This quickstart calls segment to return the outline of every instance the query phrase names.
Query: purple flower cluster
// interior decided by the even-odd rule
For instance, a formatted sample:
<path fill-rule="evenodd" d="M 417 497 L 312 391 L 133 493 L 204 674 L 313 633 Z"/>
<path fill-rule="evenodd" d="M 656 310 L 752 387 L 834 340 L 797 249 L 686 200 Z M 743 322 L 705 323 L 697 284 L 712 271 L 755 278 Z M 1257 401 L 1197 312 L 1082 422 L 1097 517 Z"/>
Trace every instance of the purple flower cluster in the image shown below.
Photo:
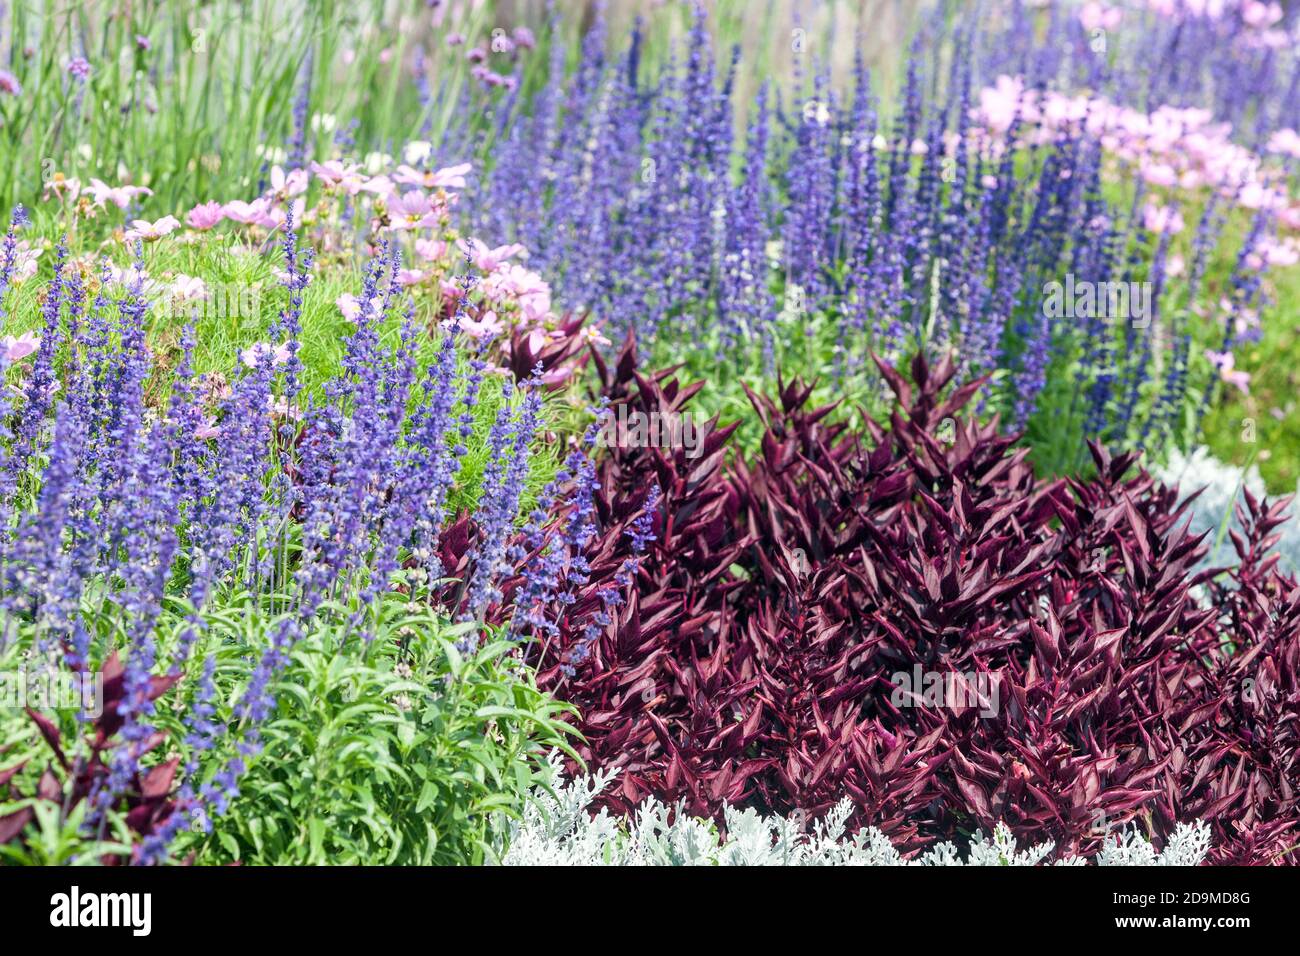
<path fill-rule="evenodd" d="M 586 582 L 590 570 L 584 551 L 596 531 L 595 494 L 597 483 L 594 464 L 587 450 L 596 447 L 598 435 L 608 413 L 602 409 L 583 437 L 583 446 L 572 451 L 551 483 L 543 490 L 528 518 L 528 523 L 508 552 L 508 556 L 521 568 L 522 581 L 514 595 L 511 634 L 517 638 L 527 634 L 543 638 L 556 632 L 557 623 L 546 615 L 553 600 L 564 608 L 574 603 L 573 590 Z M 563 504 L 559 500 L 562 493 L 568 498 Z"/>
<path fill-rule="evenodd" d="M 404 567 L 419 594 L 433 601 L 439 576 L 438 543 L 461 466 L 475 435 L 478 403 L 498 381 L 458 329 L 459 316 L 431 344 L 432 359 L 421 377 L 419 356 L 427 336 L 411 302 L 401 303 L 397 248 L 385 246 L 365 270 L 359 314 L 337 373 L 314 398 L 302 387 L 297 352 L 311 257 L 299 251 L 290 220 L 282 250 L 286 265 L 285 304 L 270 326 L 271 345 L 232 358 L 224 392 L 209 394 L 193 376 L 194 329 L 181 332 L 179 361 L 169 374 L 156 367 L 146 335 L 148 285 L 141 260 L 119 280 L 105 265 L 92 296 L 61 245 L 42 302 L 40 345 L 15 388 L 0 390 L 0 602 L 6 633 L 31 634 L 32 649 L 74 671 L 94 670 L 116 652 L 121 658 L 120 738 L 90 796 L 90 828 L 98 833 L 148 770 L 159 736 L 155 705 L 159 688 L 190 673 L 199 675 L 184 714 L 186 759 L 174 813 L 145 835 L 136 859 L 161 862 L 177 833 L 190 826 L 206 827 L 238 797 L 239 778 L 261 747 L 261 727 L 279 708 L 274 690 L 295 643 L 319 615 L 334 615 L 347 630 L 370 635 L 370 615 Z M 487 449 L 470 581 L 455 610 L 480 621 L 504 599 L 497 579 L 514 571 L 509 552 L 542 419 L 544 387 L 534 378 L 517 391 L 505 378 Z M 215 658 L 192 661 L 213 625 L 210 613 L 227 595 L 262 619 L 266 639 L 241 648 L 249 676 L 226 717 L 217 699 Z M 572 472 L 590 480 L 591 466 L 575 460 Z M 165 374 L 169 386 L 158 399 L 157 379 Z M 13 233 L 0 254 L 13 258 Z M 84 616 L 99 607 L 99 624 Z M 12 372 L 4 355 L 0 375 Z"/>
<path fill-rule="evenodd" d="M 566 650 L 559 670 L 568 678 L 575 675 L 577 667 L 587 659 L 594 643 L 613 621 L 611 612 L 624 602 L 624 595 L 633 587 L 642 556 L 651 542 L 657 540 L 653 529 L 662 494 L 659 484 L 653 484 L 646 496 L 640 512 L 624 533 L 631 543 L 632 554 L 623 561 L 608 583 L 597 590 L 600 606 L 592 611 L 578 640 Z"/>
<path fill-rule="evenodd" d="M 499 586 L 500 578 L 509 568 L 508 559 L 509 537 L 513 529 L 530 464 L 531 446 L 540 422 L 543 394 L 539 365 L 534 377 L 523 384 L 524 397 L 517 406 L 511 400 L 514 390 L 508 378 L 504 384 L 504 399 L 488 437 L 489 458 L 483 477 L 481 502 L 474 518 L 480 534 L 480 539 L 473 556 L 473 573 L 468 582 L 466 604 L 463 615 L 466 619 L 481 620 L 489 604 L 498 603 L 502 596 Z M 477 638 L 471 635 L 463 640 L 469 647 Z"/>
<path fill-rule="evenodd" d="M 572 73 L 558 59 L 534 97 L 513 97 L 498 126 L 478 196 L 465 196 L 475 227 L 499 241 L 521 240 L 568 304 L 595 309 L 615 334 L 636 331 L 639 342 L 701 345 L 723 360 L 775 362 L 781 347 L 796 347 L 822 316 L 831 322 L 829 371 L 878 381 L 867 354 L 957 353 L 965 375 L 1002 371 L 983 398 L 1011 424 L 1071 429 L 1075 436 L 1151 446 L 1185 437 L 1179 409 L 1215 378 L 1188 342 L 1195 309 L 1217 309 L 1200 280 L 1204 253 L 1238 242 L 1222 216 L 1204 217 L 1190 249 L 1166 245 L 1172 234 L 1149 208 L 1153 192 L 1137 177 L 1130 197 L 1101 188 L 1114 137 L 1092 122 L 1087 98 L 1082 115 L 1053 129 L 1032 122 L 1037 94 L 1097 91 L 1113 104 L 1211 105 L 1213 117 L 1242 123 L 1254 148 L 1298 117 L 1281 93 L 1300 73 L 1249 44 L 1241 24 L 1191 25 L 1199 50 L 1232 50 L 1222 76 L 1194 65 L 1138 79 L 1089 48 L 1075 9 L 1037 3 L 1014 16 L 990 15 L 977 6 L 949 27 L 938 19 L 923 24 L 912 43 L 895 115 L 883 116 L 861 61 L 847 96 L 832 85 L 828 65 L 809 52 L 796 57 L 794 88 L 786 94 L 762 87 L 750 106 L 737 102 L 736 63 L 719 70 L 701 7 L 686 38 L 657 73 L 643 66 L 639 25 L 620 58 L 607 55 L 603 20 L 592 25 Z M 1045 288 L 1069 275 L 1088 283 L 1152 289 L 1149 315 L 1049 315 Z M 1258 253 L 1268 229 L 1243 244 L 1233 276 L 1232 322 L 1261 304 Z M 1073 369 L 1079 387 L 1070 422 L 1048 422 L 1039 415 L 1040 395 L 1056 369 Z M 1140 43 L 1153 59 L 1125 57 L 1125 63 L 1174 62 L 1181 48 L 1176 20 L 1163 19 Z M 989 123 L 990 87 L 1023 89 L 1004 127 Z M 1038 15 L 1050 22 L 1056 44 L 1021 28 Z M 745 141 L 733 144 L 733 119 L 748 108 Z M 1223 352 L 1239 342 L 1203 343 Z"/>
<path fill-rule="evenodd" d="M 14 208 L 9 227 L 0 250 L 0 318 L 5 317 L 4 298 L 9 288 L 17 262 L 18 240 L 17 231 L 27 224 L 26 210 L 21 204 Z"/>

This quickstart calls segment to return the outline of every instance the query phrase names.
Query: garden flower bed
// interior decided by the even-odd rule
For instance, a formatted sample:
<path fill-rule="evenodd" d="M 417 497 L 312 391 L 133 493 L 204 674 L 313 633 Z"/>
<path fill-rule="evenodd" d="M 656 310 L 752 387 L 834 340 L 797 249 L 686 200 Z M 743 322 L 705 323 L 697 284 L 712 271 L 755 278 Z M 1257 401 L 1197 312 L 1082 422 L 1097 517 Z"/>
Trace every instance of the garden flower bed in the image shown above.
<path fill-rule="evenodd" d="M 756 17 L 728 2 L 627 17 L 621 6 L 385 3 L 366 9 L 221 1 L 106 14 L 20 5 L 0 18 L 0 213 L 0 860 L 10 864 L 1294 865 L 1300 861 L 1300 539 L 1287 496 L 1300 478 L 1290 332 L 1300 275 L 1300 11 L 1257 0 L 1050 0 L 916 5 L 887 57 L 829 8 Z"/>

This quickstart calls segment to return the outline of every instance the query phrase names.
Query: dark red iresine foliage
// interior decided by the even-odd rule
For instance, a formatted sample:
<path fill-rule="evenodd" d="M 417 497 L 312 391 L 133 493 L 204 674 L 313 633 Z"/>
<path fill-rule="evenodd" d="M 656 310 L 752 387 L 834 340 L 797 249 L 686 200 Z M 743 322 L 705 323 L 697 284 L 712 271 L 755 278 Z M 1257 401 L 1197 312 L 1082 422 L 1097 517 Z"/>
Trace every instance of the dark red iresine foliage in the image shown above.
<path fill-rule="evenodd" d="M 64 816 L 85 801 L 91 800 L 110 777 L 116 749 L 127 745 L 120 735 L 125 720 L 118 710 L 126 696 L 124 668 L 116 651 L 100 670 L 103 683 L 102 712 L 88 727 L 83 746 L 70 753 L 58 727 L 48 718 L 28 708 L 27 712 L 54 756 L 41 775 L 33 793 L 21 793 L 14 782 L 23 764 L 0 769 L 0 789 L 15 801 L 30 797 L 56 804 Z M 173 784 L 181 758 L 173 757 L 135 774 L 114 809 L 124 814 L 135 843 L 151 835 L 177 810 Z M 0 817 L 0 844 L 22 839 L 24 829 L 36 816 L 29 806 Z M 156 700 L 176 683 L 178 676 L 153 677 L 148 692 L 149 700 Z M 166 740 L 164 733 L 154 732 L 140 744 L 140 756 L 155 750 Z M 100 861 L 108 866 L 128 862 L 119 857 L 108 854 Z"/>
<path fill-rule="evenodd" d="M 586 347 L 589 341 L 583 329 L 586 316 L 571 313 L 566 315 L 548 335 L 532 331 L 512 331 L 504 348 L 508 366 L 516 381 L 526 382 L 540 371 L 542 381 L 549 387 L 558 387 L 586 364 L 588 352 Z"/>
<path fill-rule="evenodd" d="M 1093 446 L 1093 479 L 1038 481 L 1012 438 L 961 414 L 980 383 L 952 388 L 953 366 L 917 360 L 910 381 L 884 367 L 898 403 L 887 430 L 872 423 L 863 435 L 831 422 L 831 408 L 810 408 L 807 386 L 783 385 L 777 398 L 750 397 L 767 430 L 755 461 L 726 462 L 729 429 L 708 423 L 702 454 L 690 458 L 686 448 L 610 447 L 597 462 L 599 534 L 587 550 L 591 571 L 553 635 L 533 648 L 545 687 L 579 707 L 589 767 L 621 767 L 620 786 L 605 802 L 624 812 L 649 795 L 716 816 L 724 803 L 816 816 L 847 794 L 858 805 L 857 824 L 874 824 L 912 849 L 1005 822 L 1022 842 L 1056 841 L 1060 852 L 1091 853 L 1108 834 L 1132 824 L 1159 841 L 1178 821 L 1212 821 L 1215 863 L 1296 863 L 1299 827 L 1300 589 L 1265 555 L 1285 503 L 1246 502 L 1239 565 L 1222 575 L 1192 570 L 1206 550 L 1183 524 L 1177 495 L 1139 469 L 1133 456 L 1114 457 Z M 698 386 L 682 386 L 668 373 L 639 375 L 629 348 L 612 370 L 598 364 L 608 402 L 663 416 L 681 413 Z M 660 489 L 650 541 L 636 562 L 635 583 L 583 655 L 572 650 L 592 636 L 584 621 L 632 555 L 631 527 L 653 483 Z"/>

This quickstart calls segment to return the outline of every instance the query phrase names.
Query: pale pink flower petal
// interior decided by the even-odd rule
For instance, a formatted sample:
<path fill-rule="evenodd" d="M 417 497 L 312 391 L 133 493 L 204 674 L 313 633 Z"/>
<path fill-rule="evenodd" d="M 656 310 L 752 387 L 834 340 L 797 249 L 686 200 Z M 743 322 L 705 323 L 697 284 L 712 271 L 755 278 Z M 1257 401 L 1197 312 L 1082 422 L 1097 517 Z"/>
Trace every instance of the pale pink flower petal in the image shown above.
<path fill-rule="evenodd" d="M 39 348 L 41 339 L 33 332 L 27 332 L 17 336 L 5 336 L 0 339 L 0 352 L 3 352 L 10 363 L 20 360 L 36 352 Z"/>
<path fill-rule="evenodd" d="M 344 317 L 349 321 L 356 322 L 361 312 L 361 303 L 355 296 L 349 293 L 342 293 L 334 302 Z"/>
<path fill-rule="evenodd" d="M 204 231 L 213 228 L 225 218 L 225 213 L 221 204 L 214 201 L 199 204 L 192 208 L 187 215 L 187 222 L 193 229 Z"/>

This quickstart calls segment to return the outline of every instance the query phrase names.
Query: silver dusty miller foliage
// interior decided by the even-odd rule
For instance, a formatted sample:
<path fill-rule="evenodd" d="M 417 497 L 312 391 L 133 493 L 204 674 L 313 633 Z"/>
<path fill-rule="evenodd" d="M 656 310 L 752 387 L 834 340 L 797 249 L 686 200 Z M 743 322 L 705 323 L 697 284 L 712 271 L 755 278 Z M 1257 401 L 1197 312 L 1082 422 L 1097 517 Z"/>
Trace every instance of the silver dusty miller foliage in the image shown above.
<path fill-rule="evenodd" d="M 863 866 L 1033 866 L 1043 864 L 1055 848 L 1051 842 L 1020 851 L 1008 827 L 1000 823 L 990 838 L 977 830 L 964 857 L 953 843 L 942 843 L 915 859 L 905 860 L 885 835 L 872 826 L 846 837 L 846 822 L 853 808 L 847 798 L 808 827 L 798 815 L 764 817 L 751 809 L 726 808 L 726 839 L 722 839 L 714 822 L 691 817 L 652 799 L 644 802 L 630 820 L 616 818 L 603 809 L 593 816 L 586 808 L 612 781 L 616 773 L 603 772 L 566 781 L 560 777 L 558 761 L 552 758 L 552 792 L 536 789 L 521 819 L 512 823 L 501 864 L 523 866 L 646 865 Z M 1201 864 L 1209 848 L 1209 826 L 1201 822 L 1179 825 L 1162 852 L 1133 830 L 1117 835 L 1090 861 L 1100 866 L 1192 866 Z M 1086 865 L 1089 860 L 1072 856 L 1053 865 Z"/>
<path fill-rule="evenodd" d="M 1155 477 L 1167 485 L 1177 486 L 1181 497 L 1185 498 L 1200 490 L 1189 506 L 1192 533 L 1209 532 L 1204 542 L 1209 551 L 1201 563 L 1203 567 L 1220 567 L 1236 565 L 1238 558 L 1227 534 L 1219 535 L 1227 520 L 1229 529 L 1241 531 L 1240 524 L 1232 513 L 1234 505 L 1242 499 L 1243 488 L 1259 499 L 1266 495 L 1264 483 L 1254 464 L 1246 469 L 1226 464 L 1214 458 L 1205 447 L 1199 447 L 1188 453 L 1173 451 L 1164 466 L 1155 472 Z M 1281 537 L 1273 549 L 1279 554 L 1281 569 L 1300 572 L 1300 526 L 1293 506 L 1290 519 L 1276 531 Z"/>

